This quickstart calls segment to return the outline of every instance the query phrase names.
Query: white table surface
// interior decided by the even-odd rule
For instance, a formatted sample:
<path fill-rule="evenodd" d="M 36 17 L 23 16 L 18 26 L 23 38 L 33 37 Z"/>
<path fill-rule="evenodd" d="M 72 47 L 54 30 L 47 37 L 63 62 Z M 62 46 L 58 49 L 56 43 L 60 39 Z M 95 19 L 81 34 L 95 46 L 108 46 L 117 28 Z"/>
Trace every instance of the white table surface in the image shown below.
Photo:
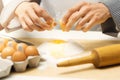
<path fill-rule="evenodd" d="M 43 69 L 40 68 L 42 67 L 39 67 L 35 69 L 28 71 L 23 72 L 25 73 L 15 73 L 13 72 L 10 76 L 5 79 L 7 80 L 17 80 L 21 79 L 28 80 L 34 80 L 32 79 L 39 80 L 39 79 L 46 80 L 105 80 L 105 79 L 109 80 L 118 79 L 120 78 L 119 76 L 120 72 L 120 68 L 119 66 L 107 68 L 105 69 L 96 69 L 93 65 L 89 64 L 85 65 L 81 65 L 73 67 L 67 68 L 56 68 L 55 66 L 51 67 L 51 66 L 46 67 Z M 89 31 L 86 33 L 79 31 L 61 32 L 63 31 L 57 30 L 49 31 L 39 32 L 35 31 L 31 33 L 20 30 L 17 31 L 9 33 L 4 32 L 6 31 L 1 31 L 0 34 L 0 36 L 6 35 L 9 36 L 17 37 L 34 38 L 39 38 L 56 39 L 65 39 L 63 40 L 75 39 L 86 40 L 86 41 L 93 40 L 93 41 L 97 40 L 101 41 L 102 39 L 103 41 L 101 42 L 106 45 L 107 41 L 104 42 L 104 39 L 105 40 L 118 40 L 119 42 L 119 38 L 115 38 L 101 33 L 102 32 L 97 32 Z M 98 44 L 93 44 L 96 45 L 100 45 Z M 85 41 L 83 43 L 87 43 Z M 108 41 L 108 45 L 109 43 L 109 41 Z M 93 46 L 92 44 L 91 46 Z"/>

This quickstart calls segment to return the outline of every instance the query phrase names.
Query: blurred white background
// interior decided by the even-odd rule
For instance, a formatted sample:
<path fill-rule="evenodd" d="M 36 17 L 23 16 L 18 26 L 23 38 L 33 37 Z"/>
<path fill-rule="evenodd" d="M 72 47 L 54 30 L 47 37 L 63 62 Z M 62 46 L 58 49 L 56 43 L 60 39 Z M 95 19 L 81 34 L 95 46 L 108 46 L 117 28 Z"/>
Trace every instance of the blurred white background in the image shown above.
<path fill-rule="evenodd" d="M 4 5 L 6 5 L 10 2 L 14 0 L 2 0 Z"/>

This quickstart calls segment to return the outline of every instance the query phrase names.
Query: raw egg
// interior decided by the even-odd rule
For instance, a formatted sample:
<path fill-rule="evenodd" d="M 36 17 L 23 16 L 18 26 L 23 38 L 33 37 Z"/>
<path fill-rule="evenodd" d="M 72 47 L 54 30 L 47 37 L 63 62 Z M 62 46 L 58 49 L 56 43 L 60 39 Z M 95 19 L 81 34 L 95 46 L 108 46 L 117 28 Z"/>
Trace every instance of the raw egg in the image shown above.
<path fill-rule="evenodd" d="M 19 51 L 18 50 L 14 52 L 12 56 L 12 61 L 17 62 L 26 60 L 27 57 L 26 56 L 24 53 L 25 52 Z"/>
<path fill-rule="evenodd" d="M 53 40 L 50 42 L 57 44 L 65 43 L 67 41 L 61 40 L 57 39 L 59 40 Z"/>
<path fill-rule="evenodd" d="M 7 58 L 8 56 L 12 56 L 15 51 L 16 50 L 12 47 L 7 47 L 3 49 L 1 55 L 2 58 Z"/>
<path fill-rule="evenodd" d="M 34 56 L 39 55 L 39 53 L 36 47 L 34 46 L 28 46 L 25 50 L 26 57 L 27 56 Z"/>

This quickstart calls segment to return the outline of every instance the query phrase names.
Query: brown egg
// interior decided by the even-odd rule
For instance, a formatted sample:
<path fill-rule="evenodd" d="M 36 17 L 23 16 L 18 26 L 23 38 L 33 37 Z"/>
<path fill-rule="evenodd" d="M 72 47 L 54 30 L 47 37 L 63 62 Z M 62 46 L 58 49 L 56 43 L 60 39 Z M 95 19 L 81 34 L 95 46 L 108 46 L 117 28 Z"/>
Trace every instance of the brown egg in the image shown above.
<path fill-rule="evenodd" d="M 7 43 L 9 39 L 5 38 L 0 38 L 0 44 L 1 42 L 5 44 Z"/>
<path fill-rule="evenodd" d="M 5 45 L 0 43 L 0 52 L 2 52 L 2 51 L 5 47 Z"/>
<path fill-rule="evenodd" d="M 15 50 L 16 48 L 17 43 L 14 41 L 10 41 L 6 44 L 8 45 L 6 46 L 13 47 Z"/>
<path fill-rule="evenodd" d="M 56 39 L 58 40 L 52 40 L 51 42 L 55 44 L 61 44 L 67 42 L 64 40 Z"/>
<path fill-rule="evenodd" d="M 0 52 L 5 48 L 7 43 L 8 43 L 8 39 L 6 38 L 1 38 L 0 41 Z"/>
<path fill-rule="evenodd" d="M 3 37 L 3 42 L 5 46 L 6 46 L 9 40 L 10 39 L 4 38 Z"/>
<path fill-rule="evenodd" d="M 15 51 L 16 50 L 12 47 L 7 47 L 3 49 L 1 55 L 2 58 L 7 58 L 8 56 L 12 56 Z"/>
<path fill-rule="evenodd" d="M 18 43 L 16 47 L 17 50 L 19 50 L 19 47 L 22 47 L 24 52 L 25 50 L 26 49 L 28 45 L 24 43 Z"/>
<path fill-rule="evenodd" d="M 27 57 L 26 56 L 22 51 L 15 51 L 12 56 L 12 61 L 17 62 L 26 60 Z"/>
<path fill-rule="evenodd" d="M 36 47 L 34 46 L 28 46 L 25 50 L 26 57 L 27 56 L 34 56 L 39 55 L 39 53 Z"/>

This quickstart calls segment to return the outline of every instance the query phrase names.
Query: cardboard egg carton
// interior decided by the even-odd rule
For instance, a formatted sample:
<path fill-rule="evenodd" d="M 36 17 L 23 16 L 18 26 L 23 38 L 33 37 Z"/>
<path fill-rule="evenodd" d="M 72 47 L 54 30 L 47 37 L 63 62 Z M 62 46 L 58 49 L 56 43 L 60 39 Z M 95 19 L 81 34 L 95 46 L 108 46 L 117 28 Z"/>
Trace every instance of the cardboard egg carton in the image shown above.
<path fill-rule="evenodd" d="M 2 57 L 2 53 L 3 49 L 0 54 L 0 78 L 7 76 L 10 74 L 12 68 L 13 66 L 13 69 L 17 72 L 22 72 L 27 70 L 27 68 L 34 68 L 38 66 L 41 58 L 40 59 L 40 55 L 38 51 L 38 53 L 39 55 L 34 55 L 30 56 L 30 55 L 25 58 L 27 59 L 20 61 L 14 61 L 12 60 L 12 56 L 8 56 L 5 58 Z M 8 43 L 7 46 L 11 47 L 15 47 L 12 45 L 11 46 L 11 41 L 15 41 L 10 39 L 6 42 Z M 3 38 L 3 41 L 1 38 L 0 43 L 4 43 L 5 42 Z M 20 46 L 19 47 L 20 49 L 24 49 Z M 29 46 L 28 43 L 27 45 Z M 20 41 L 19 42 L 20 44 Z"/>
<path fill-rule="evenodd" d="M 1 63 L 0 70 L 0 78 L 5 77 L 9 75 L 13 64 L 13 62 L 9 60 L 0 58 L 0 65 Z"/>
<path fill-rule="evenodd" d="M 34 68 L 38 66 L 40 61 L 40 56 L 29 56 L 25 61 L 15 62 L 12 61 L 10 56 L 8 57 L 6 58 L 8 59 L 2 59 L 0 56 L 0 65 L 1 63 L 0 70 L 0 78 L 7 76 L 10 74 L 12 67 L 14 68 L 16 72 L 22 72 L 27 70 L 27 68 Z"/>

